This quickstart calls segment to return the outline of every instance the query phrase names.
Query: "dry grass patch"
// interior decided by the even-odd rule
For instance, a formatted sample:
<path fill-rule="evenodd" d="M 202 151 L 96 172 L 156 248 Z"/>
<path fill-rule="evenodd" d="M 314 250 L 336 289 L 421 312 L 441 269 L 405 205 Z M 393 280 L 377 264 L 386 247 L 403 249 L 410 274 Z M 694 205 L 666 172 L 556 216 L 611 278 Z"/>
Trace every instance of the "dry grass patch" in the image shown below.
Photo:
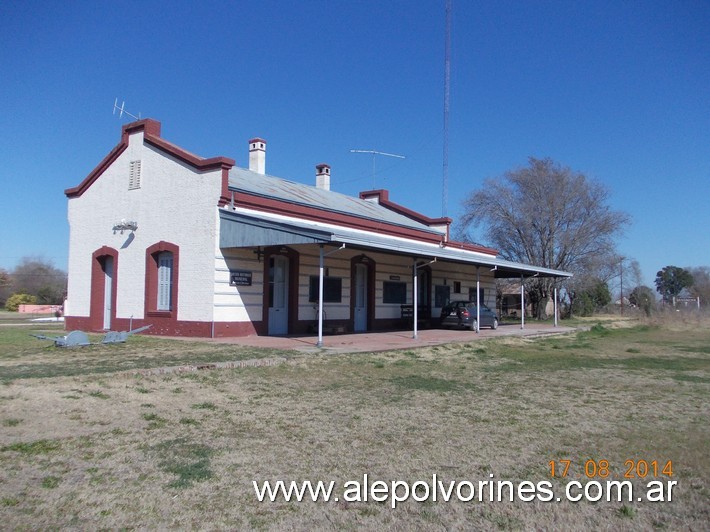
<path fill-rule="evenodd" d="M 298 357 L 297 353 L 202 341 L 173 340 L 146 336 L 134 336 L 125 344 L 101 344 L 102 335 L 89 335 L 92 345 L 76 348 L 57 348 L 50 341 L 34 339 L 30 334 L 43 334 L 49 336 L 60 336 L 66 334 L 60 327 L 43 324 L 29 324 L 25 326 L 0 327 L 0 384 L 10 382 L 15 379 L 46 378 L 129 371 L 224 362 L 234 362 L 275 357 L 286 358 Z"/>
<path fill-rule="evenodd" d="M 572 336 L 530 340 L 516 338 L 382 353 L 292 357 L 283 365 L 179 374 L 140 376 L 108 373 L 15 378 L 0 387 L 0 419 L 23 421 L 4 425 L 0 435 L 0 499 L 7 528 L 91 528 L 456 529 L 703 528 L 708 521 L 707 455 L 710 329 L 674 329 L 650 326 L 593 330 Z M 572 459 L 570 477 L 553 481 L 560 493 L 567 479 L 583 480 L 584 460 L 609 460 L 615 480 L 621 478 L 625 459 L 672 460 L 678 486 L 672 503 L 406 502 L 393 509 L 384 503 L 256 502 L 252 480 L 337 480 L 339 494 L 348 480 L 428 480 L 435 472 L 442 481 L 495 479 L 534 482 L 549 479 L 549 460 Z M 165 348 L 143 345 L 145 360 L 156 360 Z M 54 364 L 72 364 L 71 356 Z"/>

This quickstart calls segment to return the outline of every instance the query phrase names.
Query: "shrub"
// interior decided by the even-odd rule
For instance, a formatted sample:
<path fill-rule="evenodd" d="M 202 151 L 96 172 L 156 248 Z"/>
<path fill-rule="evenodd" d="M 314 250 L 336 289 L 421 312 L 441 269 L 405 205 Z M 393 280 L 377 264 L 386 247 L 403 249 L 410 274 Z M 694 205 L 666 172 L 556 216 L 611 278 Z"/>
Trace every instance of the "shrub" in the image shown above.
<path fill-rule="evenodd" d="M 572 307 L 572 312 L 576 315 L 585 317 L 590 316 L 594 313 L 595 307 L 594 302 L 590 295 L 585 292 L 581 292 L 574 300 Z"/>
<path fill-rule="evenodd" d="M 652 312 L 656 309 L 656 300 L 652 289 L 646 286 L 636 286 L 628 297 L 631 304 L 636 306 L 643 310 L 646 316 L 650 316 Z"/>
<path fill-rule="evenodd" d="M 14 312 L 17 312 L 21 304 L 37 304 L 37 300 L 36 296 L 24 293 L 17 293 L 10 296 L 7 300 L 5 306 L 6 310 Z"/>
<path fill-rule="evenodd" d="M 572 307 L 572 311 L 575 315 L 582 316 L 590 316 L 602 309 L 611 302 L 611 295 L 607 284 L 601 280 L 595 280 L 589 287 L 579 293 L 575 298 Z"/>

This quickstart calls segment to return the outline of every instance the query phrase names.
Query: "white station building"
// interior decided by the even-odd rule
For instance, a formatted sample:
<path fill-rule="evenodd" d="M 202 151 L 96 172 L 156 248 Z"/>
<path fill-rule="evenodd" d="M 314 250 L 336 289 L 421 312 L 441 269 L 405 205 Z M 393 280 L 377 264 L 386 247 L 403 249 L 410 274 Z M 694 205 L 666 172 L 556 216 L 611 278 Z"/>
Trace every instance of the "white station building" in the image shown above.
<path fill-rule="evenodd" d="M 257 137 L 249 141 L 249 169 L 237 167 L 234 160 L 226 157 L 201 158 L 161 138 L 161 123 L 146 119 L 123 126 L 120 142 L 78 186 L 66 190 L 70 231 L 66 328 L 90 331 L 121 330 L 152 324 L 147 334 L 209 337 L 302 334 L 320 329 L 354 332 L 405 328 L 415 309 L 418 320 L 435 324 L 443 306 L 450 300 L 479 300 L 491 308 L 495 307 L 495 278 L 570 277 L 568 273 L 498 259 L 496 250 L 449 240 L 450 218 L 430 218 L 390 201 L 387 190 L 370 190 L 353 197 L 330 190 L 330 166 L 317 164 L 312 186 L 265 174 L 266 141 Z"/>

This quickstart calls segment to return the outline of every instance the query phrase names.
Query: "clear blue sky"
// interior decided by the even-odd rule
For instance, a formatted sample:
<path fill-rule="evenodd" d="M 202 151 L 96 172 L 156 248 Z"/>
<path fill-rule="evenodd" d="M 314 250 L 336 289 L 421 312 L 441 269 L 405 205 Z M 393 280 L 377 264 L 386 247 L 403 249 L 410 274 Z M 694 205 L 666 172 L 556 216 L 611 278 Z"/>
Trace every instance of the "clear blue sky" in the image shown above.
<path fill-rule="evenodd" d="M 0 4 L 0 176 L 4 222 L 0 226 L 0 266 L 10 270 L 23 255 L 41 255 L 66 269 L 68 233 L 64 189 L 78 184 L 118 142 L 123 121 L 111 113 L 114 99 L 125 100 L 127 111 L 162 121 L 164 138 L 206 158 L 224 154 L 247 166 L 247 140 L 256 135 L 268 139 L 267 173 L 314 184 L 314 165 L 324 161 L 332 165 L 332 188 L 350 195 L 373 187 L 371 156 L 350 153 L 350 149 L 370 149 L 404 155 L 406 159 L 378 158 L 374 185 L 390 189 L 391 199 L 431 216 L 442 215 L 444 0 L 386 1 L 94 2 L 42 2 L 30 0 Z M 663 265 L 710 266 L 710 3 L 705 0 L 664 2 L 478 1 L 454 0 L 453 19 L 448 215 L 456 219 L 461 213 L 461 199 L 488 178 L 525 164 L 528 156 L 550 157 L 607 184 L 612 206 L 632 214 L 633 223 L 619 244 L 620 252 L 639 261 L 648 284 Z"/>

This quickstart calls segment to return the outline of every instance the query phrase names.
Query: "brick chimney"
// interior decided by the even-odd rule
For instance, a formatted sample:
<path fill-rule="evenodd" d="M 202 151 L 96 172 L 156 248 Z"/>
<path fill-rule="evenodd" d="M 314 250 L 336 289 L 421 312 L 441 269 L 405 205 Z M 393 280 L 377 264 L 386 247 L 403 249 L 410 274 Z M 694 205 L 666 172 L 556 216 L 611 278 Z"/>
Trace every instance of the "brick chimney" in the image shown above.
<path fill-rule="evenodd" d="M 249 170 L 261 174 L 265 174 L 265 158 L 266 142 L 264 139 L 256 137 L 249 140 Z"/>
<path fill-rule="evenodd" d="M 316 188 L 326 190 L 330 190 L 330 174 L 331 170 L 330 165 L 324 163 L 316 165 Z"/>

